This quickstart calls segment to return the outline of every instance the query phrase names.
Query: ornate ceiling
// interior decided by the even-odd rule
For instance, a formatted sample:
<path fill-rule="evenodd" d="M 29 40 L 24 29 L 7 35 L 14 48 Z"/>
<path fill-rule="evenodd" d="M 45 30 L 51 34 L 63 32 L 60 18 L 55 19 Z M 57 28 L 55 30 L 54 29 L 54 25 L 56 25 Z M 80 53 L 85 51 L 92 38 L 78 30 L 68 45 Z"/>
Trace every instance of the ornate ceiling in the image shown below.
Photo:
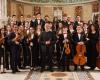
<path fill-rule="evenodd" d="M 27 3 L 38 4 L 72 4 L 85 3 L 96 1 L 100 1 L 98 0 L 15 0 L 18 1 Z"/>

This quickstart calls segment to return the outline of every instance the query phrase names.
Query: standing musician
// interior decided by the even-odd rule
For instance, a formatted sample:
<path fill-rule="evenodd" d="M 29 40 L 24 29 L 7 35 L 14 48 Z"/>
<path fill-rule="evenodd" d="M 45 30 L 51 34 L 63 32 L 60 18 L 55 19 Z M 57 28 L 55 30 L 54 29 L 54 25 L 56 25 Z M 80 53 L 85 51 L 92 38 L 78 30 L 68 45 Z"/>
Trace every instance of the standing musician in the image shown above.
<path fill-rule="evenodd" d="M 0 31 L 0 73 L 5 73 L 5 67 L 6 69 L 5 62 L 5 47 L 4 42 L 5 38 L 3 37 L 5 37 L 4 28 L 1 28 Z M 3 56 L 3 71 L 1 71 L 1 66 L 2 58 Z"/>
<path fill-rule="evenodd" d="M 42 30 L 44 30 L 45 21 L 41 18 L 41 14 L 39 12 L 36 16 L 35 23 L 36 28 L 38 25 L 41 25 Z"/>
<path fill-rule="evenodd" d="M 14 25 L 13 30 L 10 34 L 9 36 L 9 40 L 8 40 L 10 48 L 11 53 L 10 56 L 11 65 L 12 73 L 14 73 L 19 72 L 18 68 L 19 60 L 19 52 L 20 54 L 19 49 L 19 43 L 20 37 L 18 36 L 20 36 L 18 32 L 18 28 L 17 25 Z"/>
<path fill-rule="evenodd" d="M 24 27 L 25 23 L 24 16 L 22 15 L 21 14 L 20 19 L 17 23 L 18 26 L 23 25 Z"/>
<path fill-rule="evenodd" d="M 89 39 L 88 44 L 89 42 L 88 47 L 87 60 L 87 64 L 90 68 L 90 70 L 94 70 L 96 67 L 96 59 L 98 55 L 97 53 L 96 44 L 98 40 L 99 36 L 99 34 L 97 30 L 96 29 L 95 25 L 91 24 L 93 25 L 90 25 L 88 37 Z"/>
<path fill-rule="evenodd" d="M 66 69 L 65 70 L 66 66 L 67 65 L 67 71 L 70 71 L 69 67 L 71 58 L 71 54 L 70 56 L 71 53 L 70 48 L 70 44 L 71 38 L 68 32 L 68 28 L 66 27 L 64 27 L 63 30 L 63 35 L 62 33 L 63 42 L 62 40 L 63 46 L 63 48 L 61 56 L 61 63 L 62 71 L 65 71 Z"/>
<path fill-rule="evenodd" d="M 9 70 L 9 65 L 10 65 L 9 61 L 10 57 L 10 49 L 8 41 L 9 40 L 9 36 L 12 31 L 12 29 L 10 25 L 7 25 L 6 31 L 5 34 L 6 37 L 5 38 L 4 44 L 5 42 L 5 53 L 6 53 L 5 57 L 6 55 L 5 59 L 6 69 Z"/>
<path fill-rule="evenodd" d="M 76 20 L 74 23 L 74 29 L 78 28 L 77 27 L 81 22 L 81 18 L 82 17 L 78 16 L 77 15 Z"/>
<path fill-rule="evenodd" d="M 30 54 L 31 58 L 31 67 L 35 68 L 33 69 L 36 70 L 37 70 L 39 65 L 39 49 L 38 36 L 40 35 L 35 33 L 35 29 L 32 27 L 30 27 L 29 40 L 30 48 L 31 52 L 31 56 Z"/>
<path fill-rule="evenodd" d="M 87 61 L 84 59 L 84 64 L 79 63 L 82 61 L 80 60 L 80 56 L 81 58 L 83 57 L 84 58 L 84 52 L 87 52 L 85 51 L 85 47 L 83 48 L 82 47 L 78 47 L 78 45 L 80 46 L 80 45 L 82 46 L 85 45 L 86 42 L 86 37 L 85 34 L 84 35 L 83 28 L 81 26 L 77 26 L 76 30 L 78 31 L 75 34 L 74 33 L 72 38 L 73 38 L 73 44 L 75 46 L 75 49 L 76 51 L 74 52 L 74 60 L 73 61 L 74 61 L 74 66 L 75 67 L 74 70 L 77 70 L 77 68 L 79 64 L 81 66 L 81 70 L 84 70 L 84 66 L 86 61 Z M 79 59 L 79 60 L 75 60 L 75 59 Z M 77 48 L 79 48 L 78 50 Z M 77 58 L 76 56 L 78 56 Z M 76 63 L 75 61 L 77 61 Z M 84 51 L 83 50 L 84 49 Z M 80 50 L 81 49 L 81 50 Z M 79 50 L 79 51 L 78 51 Z"/>
<path fill-rule="evenodd" d="M 29 41 L 29 37 L 28 39 L 29 32 L 30 32 L 28 27 L 23 28 L 25 27 L 23 27 L 22 33 L 23 37 L 22 37 L 21 41 L 23 52 L 23 68 L 26 68 L 26 66 L 31 66 L 30 61 L 30 54 Z"/>
<path fill-rule="evenodd" d="M 63 35 L 63 27 L 61 27 L 59 26 L 59 28 L 57 32 L 56 51 L 55 52 L 57 53 L 57 63 L 58 63 L 58 68 L 60 69 L 61 68 L 60 58 L 61 58 L 62 50 L 63 50 L 63 43 L 62 42 L 63 41 L 63 38 L 62 35 Z M 57 52 L 56 51 L 57 51 Z"/>
<path fill-rule="evenodd" d="M 35 49 L 35 53 L 37 53 L 36 59 L 36 63 L 37 69 L 40 67 L 41 59 L 41 55 L 40 57 L 41 52 L 40 47 L 39 39 L 42 32 L 42 30 L 40 26 L 38 26 L 35 32 L 35 46 L 36 44 Z"/>
<path fill-rule="evenodd" d="M 56 40 L 55 37 L 54 33 L 50 31 L 49 23 L 47 22 L 45 25 L 45 31 L 41 33 L 39 41 L 40 42 L 41 50 L 40 48 L 41 52 L 41 71 L 42 73 L 47 65 L 48 65 L 50 71 L 52 71 L 52 63 L 53 51 L 53 47 L 55 43 Z"/>
<path fill-rule="evenodd" d="M 63 18 L 62 22 L 63 26 L 69 27 L 70 20 L 69 22 L 67 19 L 67 15 L 64 15 Z"/>
<path fill-rule="evenodd" d="M 30 23 L 30 27 L 34 27 L 32 28 L 36 29 L 35 17 L 35 15 L 33 15 L 31 20 Z"/>

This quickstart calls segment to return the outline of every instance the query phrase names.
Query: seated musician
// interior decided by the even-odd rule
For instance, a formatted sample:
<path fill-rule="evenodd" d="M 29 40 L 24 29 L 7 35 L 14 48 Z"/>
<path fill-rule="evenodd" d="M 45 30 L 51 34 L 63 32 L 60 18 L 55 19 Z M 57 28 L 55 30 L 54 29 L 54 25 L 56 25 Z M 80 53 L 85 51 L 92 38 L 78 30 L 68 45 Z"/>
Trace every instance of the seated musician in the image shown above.
<path fill-rule="evenodd" d="M 74 34 L 73 35 L 72 39 L 73 37 L 73 44 L 75 47 L 74 58 L 77 53 L 77 48 L 76 50 L 77 45 L 84 45 L 86 41 L 86 38 L 84 33 L 83 30 L 82 26 L 80 26 L 78 25 L 76 29 L 77 32 Z M 77 70 L 78 66 L 79 64 L 81 68 L 81 70 L 84 70 L 84 64 L 82 65 L 81 66 L 80 63 L 76 63 L 78 64 L 74 64 L 74 68 L 75 66 L 74 70 Z M 80 55 L 81 51 L 79 51 L 79 52 L 79 57 L 81 54 Z M 80 61 L 79 60 L 79 62 L 80 62 Z"/>

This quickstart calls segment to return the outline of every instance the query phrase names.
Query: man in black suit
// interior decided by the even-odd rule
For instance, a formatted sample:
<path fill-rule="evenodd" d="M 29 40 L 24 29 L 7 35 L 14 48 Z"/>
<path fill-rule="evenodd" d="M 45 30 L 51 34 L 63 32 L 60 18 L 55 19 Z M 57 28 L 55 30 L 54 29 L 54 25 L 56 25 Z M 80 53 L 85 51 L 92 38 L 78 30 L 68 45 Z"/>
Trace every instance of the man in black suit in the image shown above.
<path fill-rule="evenodd" d="M 76 20 L 74 23 L 74 28 L 75 30 L 77 26 L 80 25 L 81 21 L 81 17 L 79 15 L 78 17 L 77 15 Z"/>
<path fill-rule="evenodd" d="M 81 26 L 77 26 L 76 31 L 77 29 L 77 32 L 73 34 L 72 41 L 73 39 L 73 44 L 76 50 L 76 46 L 79 44 L 80 45 L 84 45 L 86 42 L 86 37 Z M 74 70 L 77 70 L 77 66 L 79 66 L 77 64 L 73 65 L 75 66 Z M 80 65 L 81 66 L 81 70 L 84 70 L 84 65 Z M 77 53 L 75 49 L 74 55 L 77 55 L 75 54 Z"/>
<path fill-rule="evenodd" d="M 63 18 L 62 23 L 64 27 L 69 27 L 69 21 L 66 19 L 70 19 L 66 17 L 68 16 L 63 16 Z"/>
<path fill-rule="evenodd" d="M 23 25 L 24 27 L 25 23 L 24 16 L 22 15 L 21 14 L 20 19 L 17 23 L 18 26 Z"/>
<path fill-rule="evenodd" d="M 18 34 L 17 33 L 18 27 L 16 26 L 13 27 L 13 33 L 12 31 L 9 35 L 9 40 L 8 41 L 11 53 L 10 52 L 10 57 L 11 65 L 12 73 L 14 73 L 19 72 L 18 68 L 19 60 L 19 42 L 17 40 Z"/>
<path fill-rule="evenodd" d="M 39 25 L 41 25 L 43 31 L 44 29 L 45 21 L 41 18 L 41 14 L 39 12 L 36 16 L 36 20 L 35 21 L 36 27 Z"/>
<path fill-rule="evenodd" d="M 30 22 L 30 27 L 34 27 L 32 28 L 36 29 L 35 17 L 33 14 L 31 21 Z"/>
<path fill-rule="evenodd" d="M 49 23 L 46 23 L 45 26 L 45 31 L 41 33 L 39 41 L 40 42 L 41 50 L 41 72 L 43 72 L 45 68 L 45 66 L 49 65 L 47 66 L 49 66 L 49 70 L 52 71 L 52 61 L 53 51 L 54 45 L 56 41 L 56 38 L 54 33 L 49 30 L 51 30 L 49 26 L 50 26 Z"/>

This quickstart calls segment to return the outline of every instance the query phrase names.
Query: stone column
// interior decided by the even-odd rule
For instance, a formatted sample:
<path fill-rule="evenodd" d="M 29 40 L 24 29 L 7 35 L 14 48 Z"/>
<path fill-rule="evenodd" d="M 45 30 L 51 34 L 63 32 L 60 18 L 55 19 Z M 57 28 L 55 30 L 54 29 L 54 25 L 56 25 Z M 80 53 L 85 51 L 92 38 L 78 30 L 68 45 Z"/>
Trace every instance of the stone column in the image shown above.
<path fill-rule="evenodd" d="M 2 27 L 6 24 L 7 20 L 7 0 L 0 0 L 0 27 Z"/>

